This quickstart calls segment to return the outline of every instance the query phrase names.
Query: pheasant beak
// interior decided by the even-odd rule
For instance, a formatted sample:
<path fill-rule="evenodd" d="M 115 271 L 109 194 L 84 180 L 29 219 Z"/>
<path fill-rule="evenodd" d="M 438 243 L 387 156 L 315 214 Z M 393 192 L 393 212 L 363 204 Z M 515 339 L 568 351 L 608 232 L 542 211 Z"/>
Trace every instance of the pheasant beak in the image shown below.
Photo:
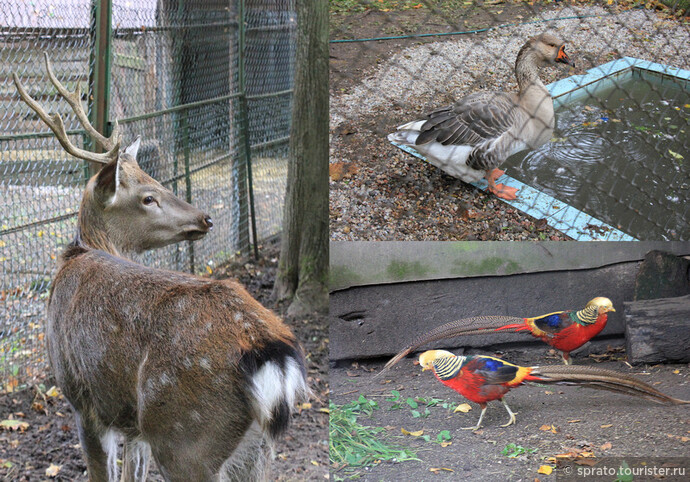
<path fill-rule="evenodd" d="M 564 50 L 564 46 L 561 46 L 559 50 L 558 54 L 556 58 L 556 62 L 564 63 L 573 67 L 575 67 L 575 63 L 572 61 L 570 59 L 567 55 Z"/>
<path fill-rule="evenodd" d="M 427 371 L 431 369 L 431 367 L 427 365 L 428 366 L 423 366 L 422 369 L 422 371 Z"/>

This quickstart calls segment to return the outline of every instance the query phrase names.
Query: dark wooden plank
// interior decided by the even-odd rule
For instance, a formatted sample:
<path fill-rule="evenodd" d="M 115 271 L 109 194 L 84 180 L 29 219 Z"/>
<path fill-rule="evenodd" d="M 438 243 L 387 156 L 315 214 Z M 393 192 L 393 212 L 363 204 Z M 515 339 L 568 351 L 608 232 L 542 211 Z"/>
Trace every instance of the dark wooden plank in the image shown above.
<path fill-rule="evenodd" d="M 685 363 L 690 362 L 690 295 L 678 297 L 636 301 L 624 303 L 625 315 L 626 348 L 629 362 L 634 364 L 666 362 Z"/>

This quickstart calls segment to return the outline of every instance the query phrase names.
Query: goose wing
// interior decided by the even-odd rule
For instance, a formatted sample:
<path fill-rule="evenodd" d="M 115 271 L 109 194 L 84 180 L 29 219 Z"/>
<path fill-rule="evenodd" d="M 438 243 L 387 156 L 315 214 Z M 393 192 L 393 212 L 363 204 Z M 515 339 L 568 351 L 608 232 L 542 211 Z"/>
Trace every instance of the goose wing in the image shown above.
<path fill-rule="evenodd" d="M 517 100 L 513 95 L 499 92 L 479 92 L 465 97 L 454 105 L 439 109 L 429 114 L 427 120 L 421 128 L 421 132 L 416 141 L 417 146 L 435 141 L 445 145 L 463 145 L 476 146 L 497 140 L 504 134 L 517 122 L 518 112 Z"/>

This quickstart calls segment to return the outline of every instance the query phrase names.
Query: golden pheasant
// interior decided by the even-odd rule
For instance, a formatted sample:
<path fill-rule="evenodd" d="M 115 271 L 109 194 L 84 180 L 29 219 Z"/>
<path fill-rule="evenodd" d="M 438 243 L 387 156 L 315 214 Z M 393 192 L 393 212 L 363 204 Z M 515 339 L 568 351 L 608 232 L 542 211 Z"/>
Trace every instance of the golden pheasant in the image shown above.
<path fill-rule="evenodd" d="M 523 318 L 508 316 L 480 316 L 453 321 L 440 326 L 416 339 L 388 362 L 381 373 L 382 374 L 404 357 L 416 349 L 430 342 L 462 335 L 481 334 L 504 331 L 527 332 L 533 336 L 538 338 L 554 348 L 560 350 L 565 364 L 571 364 L 570 352 L 580 347 L 602 331 L 606 325 L 608 318 L 608 313 L 616 311 L 610 299 L 603 297 L 597 297 L 588 302 L 584 309 L 580 310 L 559 311 L 531 318 Z"/>
<path fill-rule="evenodd" d="M 424 370 L 432 370 L 437 379 L 469 400 L 479 404 L 482 410 L 477 425 L 463 429 L 479 430 L 489 401 L 500 400 L 505 407 L 510 417 L 508 423 L 501 426 L 506 427 L 516 422 L 515 416 L 503 398 L 509 390 L 526 383 L 534 382 L 542 384 L 561 384 L 576 385 L 609 390 L 650 399 L 658 403 L 677 404 L 690 404 L 690 402 L 671 397 L 629 375 L 599 368 L 580 366 L 544 366 L 522 367 L 491 356 L 457 356 L 445 350 L 431 350 L 420 354 L 419 362 Z"/>

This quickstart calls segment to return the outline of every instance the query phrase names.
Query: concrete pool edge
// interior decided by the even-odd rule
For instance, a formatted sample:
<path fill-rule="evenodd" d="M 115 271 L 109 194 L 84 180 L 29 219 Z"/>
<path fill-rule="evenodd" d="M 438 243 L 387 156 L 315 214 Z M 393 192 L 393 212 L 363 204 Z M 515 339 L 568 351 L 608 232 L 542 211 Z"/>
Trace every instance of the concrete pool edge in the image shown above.
<path fill-rule="evenodd" d="M 623 73 L 634 68 L 649 71 L 668 76 L 680 78 L 686 81 L 690 81 L 690 71 L 645 60 L 629 57 L 625 57 L 606 63 L 588 70 L 585 74 L 576 75 L 551 83 L 546 86 L 554 100 L 565 95 L 586 87 L 608 77 Z"/>
<path fill-rule="evenodd" d="M 546 219 L 548 225 L 558 230 L 577 241 L 637 241 L 637 239 L 613 227 L 606 223 L 567 204 L 516 179 L 505 174 L 496 181 L 519 190 L 518 199 L 511 201 L 502 199 L 500 200 L 537 219 Z M 425 161 L 427 159 L 411 147 L 392 142 L 395 146 Z M 487 181 L 483 179 L 471 184 L 481 190 L 486 191 L 488 186 Z"/>

